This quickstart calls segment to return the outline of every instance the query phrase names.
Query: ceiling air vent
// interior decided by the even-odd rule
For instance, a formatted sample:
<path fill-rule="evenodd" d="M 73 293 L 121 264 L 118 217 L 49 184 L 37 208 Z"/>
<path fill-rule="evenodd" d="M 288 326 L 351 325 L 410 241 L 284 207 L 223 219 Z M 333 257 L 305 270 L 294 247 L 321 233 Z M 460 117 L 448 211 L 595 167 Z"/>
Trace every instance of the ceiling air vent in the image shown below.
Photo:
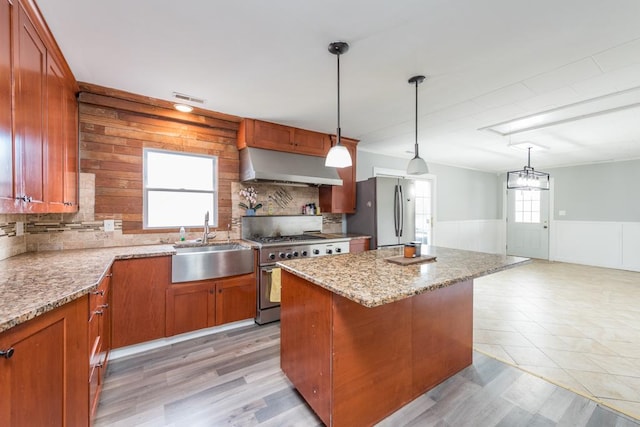
<path fill-rule="evenodd" d="M 189 95 L 188 95 L 176 92 L 173 92 L 173 97 L 178 100 L 185 102 L 190 102 L 200 104 L 204 104 L 206 100 Z"/>

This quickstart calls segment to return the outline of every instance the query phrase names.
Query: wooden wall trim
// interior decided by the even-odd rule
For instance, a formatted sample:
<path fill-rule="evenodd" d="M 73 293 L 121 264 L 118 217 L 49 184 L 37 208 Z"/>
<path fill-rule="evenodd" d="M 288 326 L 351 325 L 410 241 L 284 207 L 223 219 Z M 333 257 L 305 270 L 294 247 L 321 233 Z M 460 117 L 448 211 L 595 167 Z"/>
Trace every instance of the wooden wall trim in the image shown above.
<path fill-rule="evenodd" d="M 241 117 L 231 115 L 195 107 L 192 113 L 183 113 L 175 110 L 173 102 L 148 97 L 84 82 L 79 82 L 79 101 L 100 106 L 106 106 L 148 115 L 156 116 L 187 123 L 211 127 L 232 129 L 237 132 Z"/>

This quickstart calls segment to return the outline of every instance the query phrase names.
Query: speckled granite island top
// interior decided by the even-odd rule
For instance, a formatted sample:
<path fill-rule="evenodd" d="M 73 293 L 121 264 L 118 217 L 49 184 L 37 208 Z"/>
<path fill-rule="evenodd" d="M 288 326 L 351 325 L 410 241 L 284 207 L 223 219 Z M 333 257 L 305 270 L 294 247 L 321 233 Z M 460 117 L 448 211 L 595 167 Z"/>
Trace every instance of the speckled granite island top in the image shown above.
<path fill-rule="evenodd" d="M 412 265 L 399 265 L 386 261 L 386 258 L 402 255 L 403 248 L 399 247 L 369 251 L 357 254 L 345 254 L 279 262 L 281 268 L 348 299 L 367 307 L 374 307 L 400 300 L 414 295 L 444 287 L 528 263 L 530 259 L 524 258 L 428 246 L 423 246 L 422 255 L 436 255 L 436 261 Z"/>
<path fill-rule="evenodd" d="M 97 286 L 113 260 L 168 255 L 175 253 L 173 245 L 140 246 L 27 253 L 0 261 L 0 332 L 24 322 L 82 296 L 88 293 Z"/>

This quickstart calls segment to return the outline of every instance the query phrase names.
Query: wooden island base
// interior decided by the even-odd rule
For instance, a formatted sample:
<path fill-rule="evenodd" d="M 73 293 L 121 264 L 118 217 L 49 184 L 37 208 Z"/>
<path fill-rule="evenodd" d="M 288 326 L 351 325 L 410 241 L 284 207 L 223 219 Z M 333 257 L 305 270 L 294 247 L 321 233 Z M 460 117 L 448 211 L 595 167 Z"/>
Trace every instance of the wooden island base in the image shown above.
<path fill-rule="evenodd" d="M 472 336 L 473 280 L 466 281 L 372 308 L 368 308 L 283 270 L 282 276 L 281 327 L 281 368 L 314 411 L 327 426 L 365 426 L 374 424 L 472 363 Z"/>

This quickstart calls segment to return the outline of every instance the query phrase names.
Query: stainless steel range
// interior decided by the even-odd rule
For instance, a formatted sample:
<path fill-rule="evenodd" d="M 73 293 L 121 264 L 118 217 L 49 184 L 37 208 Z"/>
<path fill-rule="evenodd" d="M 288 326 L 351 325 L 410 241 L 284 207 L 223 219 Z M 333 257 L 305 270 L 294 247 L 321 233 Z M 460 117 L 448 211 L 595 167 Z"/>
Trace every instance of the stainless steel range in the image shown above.
<path fill-rule="evenodd" d="M 272 276 L 276 262 L 291 259 L 307 258 L 320 256 L 337 255 L 349 252 L 349 239 L 343 238 L 330 238 L 316 234 L 310 234 L 320 232 L 322 225 L 322 216 L 256 216 L 242 218 L 242 235 L 243 239 L 255 242 L 259 245 L 259 266 L 257 300 L 257 312 L 256 323 L 263 324 L 280 320 L 280 302 L 271 300 Z"/>

